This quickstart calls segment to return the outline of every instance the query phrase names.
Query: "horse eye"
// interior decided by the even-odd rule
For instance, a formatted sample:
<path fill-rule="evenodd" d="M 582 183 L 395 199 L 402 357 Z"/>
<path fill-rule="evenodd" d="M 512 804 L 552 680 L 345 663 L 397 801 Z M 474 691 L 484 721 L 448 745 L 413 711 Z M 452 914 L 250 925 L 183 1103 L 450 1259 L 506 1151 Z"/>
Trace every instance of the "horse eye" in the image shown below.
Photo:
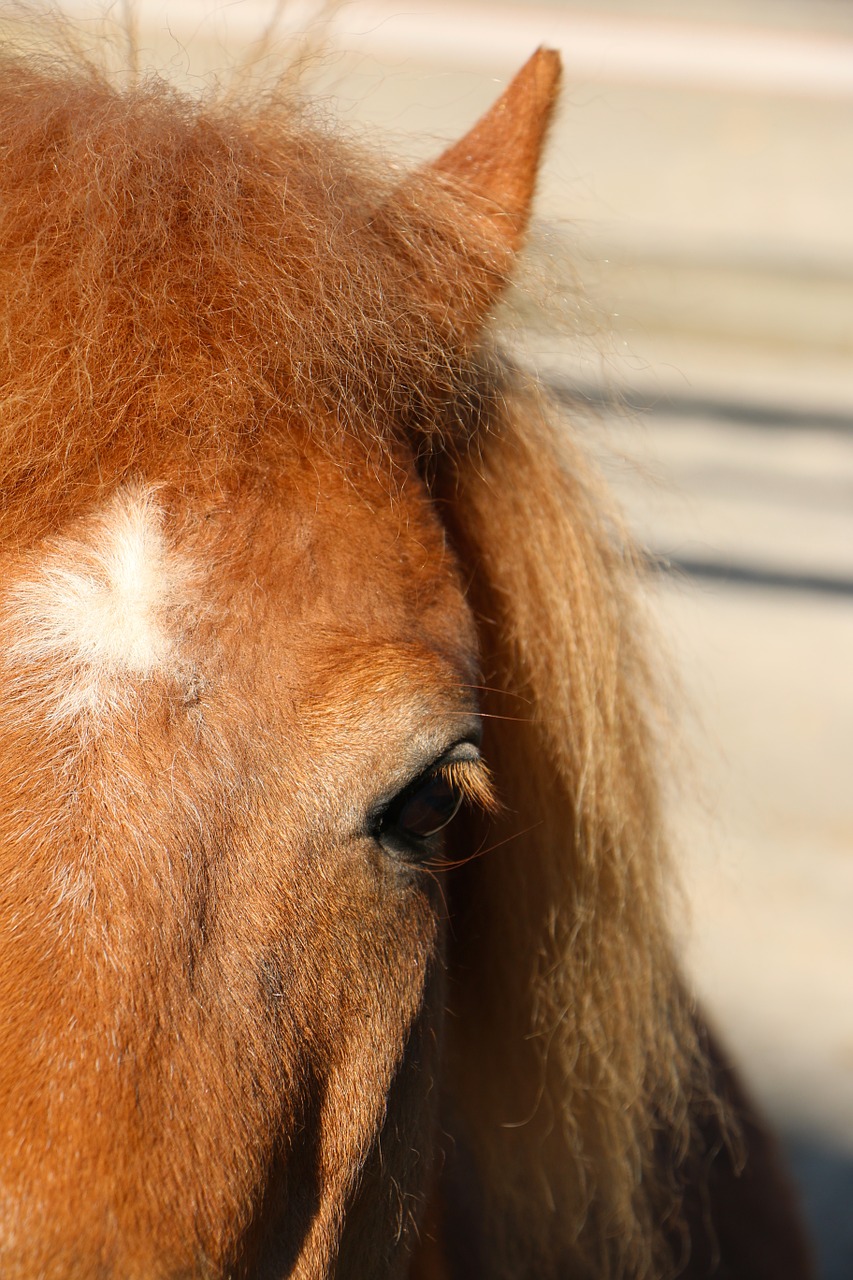
<path fill-rule="evenodd" d="M 406 843 L 417 843 L 436 835 L 448 825 L 457 813 L 463 800 L 463 791 L 445 772 L 439 771 L 420 779 L 394 799 L 380 817 L 377 832 L 379 838 L 387 837 L 396 838 Z"/>

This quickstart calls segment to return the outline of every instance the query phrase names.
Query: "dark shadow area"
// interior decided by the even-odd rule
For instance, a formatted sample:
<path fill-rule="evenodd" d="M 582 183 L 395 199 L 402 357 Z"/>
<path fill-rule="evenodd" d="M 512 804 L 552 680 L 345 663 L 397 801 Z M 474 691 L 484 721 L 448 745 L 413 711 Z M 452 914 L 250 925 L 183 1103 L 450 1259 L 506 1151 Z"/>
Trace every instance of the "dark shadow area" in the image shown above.
<path fill-rule="evenodd" d="M 292 1124 L 290 1132 L 278 1142 L 271 1158 L 263 1200 L 239 1245 L 234 1274 L 240 1280 L 272 1280 L 292 1273 L 321 1206 L 322 1196 L 322 1178 L 320 1144 L 321 1123 L 327 1085 L 310 1063 L 306 1070 L 305 1098 L 302 1106 L 297 1109 L 298 1120 Z M 285 1127 L 280 1119 L 277 1128 Z"/>
<path fill-rule="evenodd" d="M 792 1173 L 801 1195 L 803 1208 L 812 1235 L 819 1266 L 819 1280 L 853 1280 L 853 1154 L 836 1150 L 813 1136 L 788 1134 L 783 1136 L 783 1143 Z"/>
<path fill-rule="evenodd" d="M 653 557 L 652 563 L 658 571 L 726 584 L 811 593 L 827 596 L 853 598 L 853 579 L 835 575 L 783 570 L 761 566 L 734 563 L 729 561 L 676 556 Z"/>

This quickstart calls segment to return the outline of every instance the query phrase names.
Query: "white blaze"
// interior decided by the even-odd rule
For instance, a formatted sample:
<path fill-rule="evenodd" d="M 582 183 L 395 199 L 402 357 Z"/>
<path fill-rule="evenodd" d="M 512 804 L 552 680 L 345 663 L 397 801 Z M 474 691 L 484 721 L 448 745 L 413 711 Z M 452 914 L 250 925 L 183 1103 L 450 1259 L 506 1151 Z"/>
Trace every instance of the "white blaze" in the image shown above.
<path fill-rule="evenodd" d="M 64 719 L 86 712 L 108 711 L 126 702 L 136 685 L 156 674 L 178 674 L 176 608 L 184 599 L 191 569 L 166 543 L 161 512 L 151 491 L 134 485 L 118 492 L 104 510 L 91 518 L 80 535 L 52 540 L 34 576 L 16 584 L 10 594 L 15 638 L 8 653 L 20 681 L 28 683 L 26 668 L 39 667 L 38 686 L 55 680 L 57 698 L 49 718 Z"/>

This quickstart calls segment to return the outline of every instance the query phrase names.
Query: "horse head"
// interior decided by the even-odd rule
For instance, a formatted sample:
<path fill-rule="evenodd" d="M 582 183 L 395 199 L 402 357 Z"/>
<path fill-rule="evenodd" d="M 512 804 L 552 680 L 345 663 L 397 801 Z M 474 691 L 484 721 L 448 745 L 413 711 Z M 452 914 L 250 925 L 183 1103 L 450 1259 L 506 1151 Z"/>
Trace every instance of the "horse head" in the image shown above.
<path fill-rule="evenodd" d="M 495 354 L 488 327 L 522 242 L 560 68 L 556 55 L 540 50 L 475 129 L 431 166 L 403 178 L 316 128 L 275 90 L 256 106 L 189 100 L 156 81 L 119 92 L 91 67 L 7 59 L 0 72 L 0 486 L 0 771 L 0 1273 L 9 1280 L 371 1277 L 651 1275 L 678 1240 L 679 1170 L 697 1132 L 723 1112 L 663 919 L 668 865 L 657 789 L 650 670 L 632 602 L 635 561 L 583 456 L 540 392 Z"/>

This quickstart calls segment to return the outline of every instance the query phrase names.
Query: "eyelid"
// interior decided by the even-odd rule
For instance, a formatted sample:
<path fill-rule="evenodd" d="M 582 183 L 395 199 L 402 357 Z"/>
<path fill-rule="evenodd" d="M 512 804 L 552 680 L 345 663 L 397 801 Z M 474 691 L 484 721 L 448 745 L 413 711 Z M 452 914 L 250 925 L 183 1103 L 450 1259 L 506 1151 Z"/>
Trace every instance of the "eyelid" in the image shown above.
<path fill-rule="evenodd" d="M 381 800 L 372 811 L 370 818 L 370 829 L 373 834 L 380 832 L 387 816 L 394 807 L 404 802 L 407 795 L 416 793 L 418 789 L 437 777 L 443 776 L 460 790 L 463 802 L 488 812 L 496 812 L 499 806 L 495 796 L 491 775 L 476 742 L 468 738 L 456 742 L 435 759 Z"/>
<path fill-rule="evenodd" d="M 464 788 L 463 777 L 478 772 L 487 777 L 489 772 L 482 758 L 478 742 L 466 737 L 453 744 L 442 753 L 411 777 L 409 781 L 399 787 L 389 802 L 390 803 L 407 792 L 412 791 L 438 775 L 445 774 Z"/>
<path fill-rule="evenodd" d="M 495 813 L 499 807 L 490 770 L 478 752 L 475 756 L 443 762 L 433 773 L 443 774 L 460 791 L 464 802 L 487 813 Z"/>

